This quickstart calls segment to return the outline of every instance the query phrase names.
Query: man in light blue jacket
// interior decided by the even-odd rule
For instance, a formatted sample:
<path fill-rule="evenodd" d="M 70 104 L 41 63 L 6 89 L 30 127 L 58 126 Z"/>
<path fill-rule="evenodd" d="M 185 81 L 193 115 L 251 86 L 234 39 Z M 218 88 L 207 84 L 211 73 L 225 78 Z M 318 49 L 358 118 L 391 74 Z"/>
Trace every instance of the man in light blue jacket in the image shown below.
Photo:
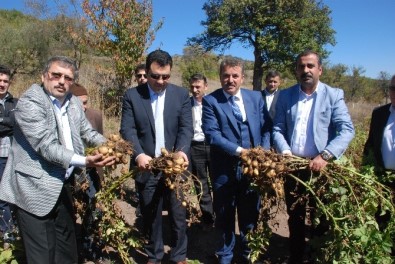
<path fill-rule="evenodd" d="M 299 171 L 297 176 L 303 180 L 308 179 L 312 171 L 317 172 L 323 169 L 330 160 L 339 158 L 344 152 L 354 136 L 354 128 L 344 100 L 344 94 L 343 90 L 331 87 L 319 81 L 322 71 L 322 63 L 319 54 L 311 50 L 307 50 L 297 56 L 296 67 L 296 76 L 298 80 L 298 84 L 281 91 L 276 106 L 276 114 L 274 119 L 273 136 L 274 145 L 277 152 L 288 155 L 293 155 L 311 159 L 308 169 Z M 296 187 L 296 182 L 288 178 L 285 185 L 286 200 L 289 217 L 288 221 L 290 233 L 290 258 L 289 263 L 302 263 L 305 249 L 305 224 L 306 204 L 301 202 L 295 203 L 298 197 L 294 193 L 304 193 L 302 186 Z"/>

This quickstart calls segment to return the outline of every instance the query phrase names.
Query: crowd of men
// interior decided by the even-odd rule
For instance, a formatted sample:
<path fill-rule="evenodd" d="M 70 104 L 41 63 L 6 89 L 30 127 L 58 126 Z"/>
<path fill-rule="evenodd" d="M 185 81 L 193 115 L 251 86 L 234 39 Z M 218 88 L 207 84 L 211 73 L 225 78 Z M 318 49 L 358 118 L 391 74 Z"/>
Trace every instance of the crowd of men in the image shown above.
<path fill-rule="evenodd" d="M 141 169 L 135 179 L 139 213 L 142 217 L 147 263 L 161 263 L 164 253 L 162 210 L 167 209 L 172 233 L 169 261 L 180 264 L 187 263 L 187 211 L 176 194 L 166 187 L 162 172 L 150 169 L 150 160 L 161 155 L 161 147 L 175 152 L 190 165 L 189 169 L 200 181 L 195 187 L 200 194 L 201 226 L 203 231 L 215 228 L 222 235 L 215 253 L 220 264 L 232 263 L 236 253 L 242 257 L 241 263 L 250 263 L 248 258 L 250 251 L 246 235 L 257 226 L 260 206 L 260 194 L 251 187 L 250 179 L 242 173 L 240 156 L 251 148 L 260 146 L 266 149 L 272 148 L 283 155 L 293 155 L 311 160 L 308 168 L 298 171 L 296 176 L 304 180 L 323 169 L 331 161 L 340 157 L 354 137 L 354 128 L 344 100 L 344 91 L 319 81 L 323 70 L 320 54 L 308 49 L 297 56 L 295 72 L 298 83 L 289 88 L 280 89 L 281 75 L 276 71 L 269 71 L 265 77 L 266 88 L 261 92 L 242 88 L 245 76 L 243 61 L 233 58 L 224 58 L 218 68 L 221 87 L 208 94 L 207 78 L 201 73 L 192 74 L 189 81 L 191 92 L 170 82 L 173 64 L 172 57 L 166 51 L 156 50 L 148 54 L 145 64 L 139 65 L 134 72 L 137 86 L 127 90 L 123 98 L 120 135 L 132 144 L 134 149 L 130 165 Z M 40 84 L 33 84 L 17 101 L 8 91 L 11 81 L 11 71 L 6 67 L 0 67 L 0 191 L 0 208 L 3 214 L 0 230 L 6 240 L 14 223 L 10 207 L 12 206 L 23 241 L 28 263 L 79 263 L 78 253 L 81 249 L 81 236 L 85 231 L 77 228 L 72 201 L 72 184 L 81 174 L 81 168 L 89 168 L 88 173 L 91 182 L 87 199 L 94 200 L 94 194 L 100 190 L 101 167 L 112 165 L 116 157 L 104 157 L 100 154 L 84 156 L 84 147 L 98 145 L 104 142 L 101 112 L 86 107 L 88 96 L 87 89 L 77 83 L 78 69 L 74 61 L 67 57 L 56 56 L 49 59 L 43 69 Z M 365 148 L 365 155 L 373 152 L 378 167 L 395 171 L 395 145 L 393 141 L 395 132 L 395 75 L 389 88 L 391 103 L 373 111 L 370 133 Z M 288 263 L 302 263 L 308 260 L 305 239 L 306 235 L 305 222 L 307 201 L 297 202 L 295 194 L 301 194 L 305 191 L 292 180 L 286 180 L 285 190 L 290 236 Z M 236 249 L 236 216 L 241 244 Z M 318 235 L 325 227 L 313 227 L 312 235 Z"/>

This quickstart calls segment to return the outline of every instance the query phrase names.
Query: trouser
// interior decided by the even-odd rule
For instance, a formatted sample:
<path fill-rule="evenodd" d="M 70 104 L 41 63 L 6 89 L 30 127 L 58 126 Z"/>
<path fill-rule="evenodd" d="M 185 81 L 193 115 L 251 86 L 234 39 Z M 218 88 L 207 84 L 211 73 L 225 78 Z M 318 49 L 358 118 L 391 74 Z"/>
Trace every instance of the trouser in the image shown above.
<path fill-rule="evenodd" d="M 163 230 L 162 224 L 163 224 L 162 210 L 165 202 L 168 204 L 168 210 L 171 228 L 171 248 L 170 261 L 177 262 L 185 260 L 187 252 L 187 237 L 186 232 L 187 228 L 186 217 L 186 208 L 182 206 L 181 201 L 176 197 L 176 193 L 165 186 L 164 179 L 159 175 L 152 175 L 146 183 L 138 183 L 138 189 L 140 193 L 140 202 L 142 217 L 143 215 L 144 233 L 147 241 L 144 247 L 149 261 L 155 263 L 161 261 L 164 255 Z"/>
<path fill-rule="evenodd" d="M 247 233 L 255 228 L 256 226 L 259 214 L 259 196 L 257 192 L 250 189 L 250 185 L 248 179 L 244 176 L 241 175 L 240 166 L 234 166 L 235 170 L 227 175 L 218 175 L 213 178 L 214 210 L 216 216 L 215 223 L 215 227 L 221 231 L 223 240 L 221 246 L 216 252 L 219 258 L 219 262 L 222 264 L 230 264 L 233 258 L 236 239 L 235 230 L 235 223 L 236 211 L 237 209 L 238 223 L 240 232 L 241 246 L 241 254 L 244 262 L 248 264 L 248 256 L 251 251 L 248 246 L 248 241 L 246 237 Z"/>
<path fill-rule="evenodd" d="M 202 214 L 202 222 L 208 224 L 212 224 L 214 220 L 213 211 L 211 192 L 209 186 L 208 174 L 209 170 L 210 162 L 210 146 L 204 142 L 192 142 L 191 147 L 191 156 L 192 174 L 198 177 L 199 182 L 195 182 L 195 188 L 197 193 L 201 195 L 199 203 Z"/>
<path fill-rule="evenodd" d="M 12 217 L 12 215 L 9 203 L 8 203 L 4 201 L 0 200 L 0 230 L 3 234 L 11 232 L 13 228 L 14 224 Z M 0 157 L 0 182 L 2 177 L 7 161 L 7 157 Z"/>
<path fill-rule="evenodd" d="M 77 246 L 74 226 L 75 222 L 73 210 L 73 206 L 71 192 L 71 183 L 65 182 L 58 200 L 52 211 L 47 215 L 43 217 L 39 217 L 17 207 L 16 213 L 18 224 L 22 237 L 28 264 L 73 264 L 78 262 Z"/>

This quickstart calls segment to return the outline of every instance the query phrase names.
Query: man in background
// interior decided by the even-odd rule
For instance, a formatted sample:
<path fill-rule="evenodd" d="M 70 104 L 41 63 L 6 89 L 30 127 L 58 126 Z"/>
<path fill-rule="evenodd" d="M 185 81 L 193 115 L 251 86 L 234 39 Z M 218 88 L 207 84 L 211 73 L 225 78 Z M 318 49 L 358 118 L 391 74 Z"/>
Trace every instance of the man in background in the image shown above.
<path fill-rule="evenodd" d="M 94 129 L 103 135 L 103 120 L 101 111 L 90 108 L 88 106 L 89 99 L 87 89 L 83 86 L 81 84 L 75 83 L 71 85 L 70 90 L 71 93 L 79 98 L 83 106 L 83 107 L 86 117 Z"/>
<path fill-rule="evenodd" d="M 120 131 L 123 138 L 132 143 L 135 150 L 131 159 L 131 166 L 137 166 L 141 171 L 135 179 L 139 193 L 141 212 L 143 217 L 144 231 L 146 239 L 144 246 L 145 251 L 148 256 L 148 263 L 160 263 L 164 255 L 163 228 L 162 210 L 164 202 L 167 201 L 172 233 L 172 247 L 170 255 L 170 261 L 180 264 L 186 264 L 187 244 L 187 237 L 186 208 L 182 206 L 181 202 L 177 197 L 175 192 L 166 187 L 163 172 L 150 171 L 150 160 L 161 155 L 161 148 L 165 148 L 169 151 L 174 151 L 187 162 L 193 133 L 191 105 L 188 90 L 169 83 L 173 61 L 169 53 L 161 50 L 156 50 L 147 55 L 146 61 L 147 83 L 138 86 L 127 90 L 123 98 L 121 125 Z"/>
<path fill-rule="evenodd" d="M 82 195 L 83 199 L 87 206 L 83 214 L 81 219 L 77 219 L 77 228 L 76 232 L 77 236 L 77 241 L 79 249 L 80 258 L 93 258 L 92 254 L 94 254 L 96 258 L 101 255 L 101 249 L 91 248 L 90 247 L 96 244 L 91 241 L 93 238 L 88 236 L 94 234 L 92 228 L 94 228 L 95 214 L 98 210 L 96 207 L 95 198 L 96 193 L 101 190 L 101 181 L 103 176 L 103 172 L 102 168 L 89 167 L 82 171 L 82 176 L 78 179 L 85 180 L 84 175 L 89 182 L 89 186 Z M 87 89 L 79 83 L 73 83 L 70 87 L 70 92 L 79 98 L 82 104 L 86 117 L 94 130 L 103 135 L 103 122 L 102 113 L 99 111 L 88 107 L 89 98 Z"/>
<path fill-rule="evenodd" d="M 139 64 L 136 68 L 134 72 L 135 76 L 135 80 L 137 83 L 139 85 L 143 84 L 147 82 L 146 67 L 146 65 L 144 64 Z"/>
<path fill-rule="evenodd" d="M 262 90 L 262 95 L 266 103 L 266 106 L 270 116 L 272 121 L 275 115 L 275 106 L 278 96 L 278 89 L 281 83 L 281 77 L 279 72 L 272 70 L 267 73 L 267 74 L 265 78 L 266 89 Z"/>
<path fill-rule="evenodd" d="M 208 88 L 206 76 L 198 73 L 191 76 L 189 80 L 191 95 L 192 93 L 191 101 L 192 109 L 193 127 L 194 133 L 191 145 L 191 173 L 198 177 L 199 181 L 195 183 L 196 192 L 201 195 L 199 203 L 202 214 L 202 219 L 201 219 L 203 230 L 212 227 L 214 219 L 212 200 L 208 177 L 210 169 L 210 146 L 205 140 L 205 136 L 202 129 L 202 98 L 206 93 Z"/>
<path fill-rule="evenodd" d="M 17 102 L 17 98 L 13 97 L 9 90 L 11 82 L 11 71 L 7 66 L 0 65 L 0 182 L 7 162 L 13 134 L 14 121 L 14 110 L 16 106 Z M 13 237 L 11 233 L 14 226 L 10 206 L 6 201 L 0 201 L 0 230 L 2 234 L 5 241 L 12 239 Z"/>

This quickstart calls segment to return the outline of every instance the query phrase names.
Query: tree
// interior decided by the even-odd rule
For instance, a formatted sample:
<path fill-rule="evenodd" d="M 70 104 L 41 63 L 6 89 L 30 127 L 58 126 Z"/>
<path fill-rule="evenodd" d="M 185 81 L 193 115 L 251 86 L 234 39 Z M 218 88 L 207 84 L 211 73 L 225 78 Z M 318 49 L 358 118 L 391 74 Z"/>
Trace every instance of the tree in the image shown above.
<path fill-rule="evenodd" d="M 130 76 L 136 66 L 142 59 L 143 55 L 154 39 L 154 34 L 161 26 L 163 22 L 159 22 L 154 29 L 150 29 L 152 21 L 152 0 L 146 0 L 139 1 L 135 0 L 102 0 L 96 1 L 88 0 L 84 0 L 82 6 L 84 11 L 88 18 L 88 33 L 87 44 L 91 47 L 99 51 L 103 55 L 111 57 L 114 64 L 116 79 L 118 88 L 123 88 L 130 80 Z"/>
<path fill-rule="evenodd" d="M 385 103 L 388 103 L 388 85 L 391 78 L 390 74 L 387 72 L 381 71 L 379 74 L 377 82 L 378 87 L 380 90 L 380 95 L 382 95 L 385 99 Z"/>
<path fill-rule="evenodd" d="M 367 96 L 367 82 L 366 78 L 362 76 L 365 72 L 365 69 L 362 67 L 352 66 L 350 70 L 351 74 L 348 79 L 346 83 L 347 83 L 345 89 L 345 98 L 350 101 L 357 101 L 357 100 Z"/>
<path fill-rule="evenodd" d="M 241 43 L 246 48 L 252 48 L 254 56 L 253 84 L 254 90 L 261 90 L 264 71 L 271 69 L 283 70 L 291 68 L 297 54 L 308 48 L 318 51 L 324 59 L 329 53 L 323 48 L 327 44 L 335 45 L 334 35 L 335 31 L 330 27 L 331 21 L 329 8 L 320 1 L 309 0 L 210 0 L 203 7 L 207 16 L 207 20 L 200 23 L 206 27 L 206 31 L 200 35 L 188 39 L 188 45 L 201 45 L 207 50 L 219 50 L 223 51 L 230 47 L 236 41 Z"/>
<path fill-rule="evenodd" d="M 181 62 L 180 68 L 182 73 L 182 78 L 183 86 L 189 87 L 189 80 L 192 75 L 198 73 L 204 74 L 208 78 L 216 78 L 218 75 L 217 67 L 218 69 L 218 59 L 216 55 L 212 53 L 206 52 L 200 47 L 197 46 L 193 47 L 185 47 L 183 51 L 183 56 Z"/>
<path fill-rule="evenodd" d="M 48 25 L 46 21 L 42 21 L 30 16 L 25 15 L 19 11 L 13 10 L 0 10 L 0 22 L 2 26 L 0 29 L 0 51 L 2 63 L 7 65 L 13 69 L 13 74 L 31 74 L 36 73 L 41 70 L 41 66 L 50 53 L 49 38 L 50 31 L 48 29 Z"/>
<path fill-rule="evenodd" d="M 320 79 L 321 81 L 330 85 L 334 87 L 341 87 L 344 82 L 344 80 L 348 71 L 349 70 L 347 66 L 343 64 L 338 64 L 331 66 L 330 66 L 326 64 L 323 67 L 323 73 Z"/>

